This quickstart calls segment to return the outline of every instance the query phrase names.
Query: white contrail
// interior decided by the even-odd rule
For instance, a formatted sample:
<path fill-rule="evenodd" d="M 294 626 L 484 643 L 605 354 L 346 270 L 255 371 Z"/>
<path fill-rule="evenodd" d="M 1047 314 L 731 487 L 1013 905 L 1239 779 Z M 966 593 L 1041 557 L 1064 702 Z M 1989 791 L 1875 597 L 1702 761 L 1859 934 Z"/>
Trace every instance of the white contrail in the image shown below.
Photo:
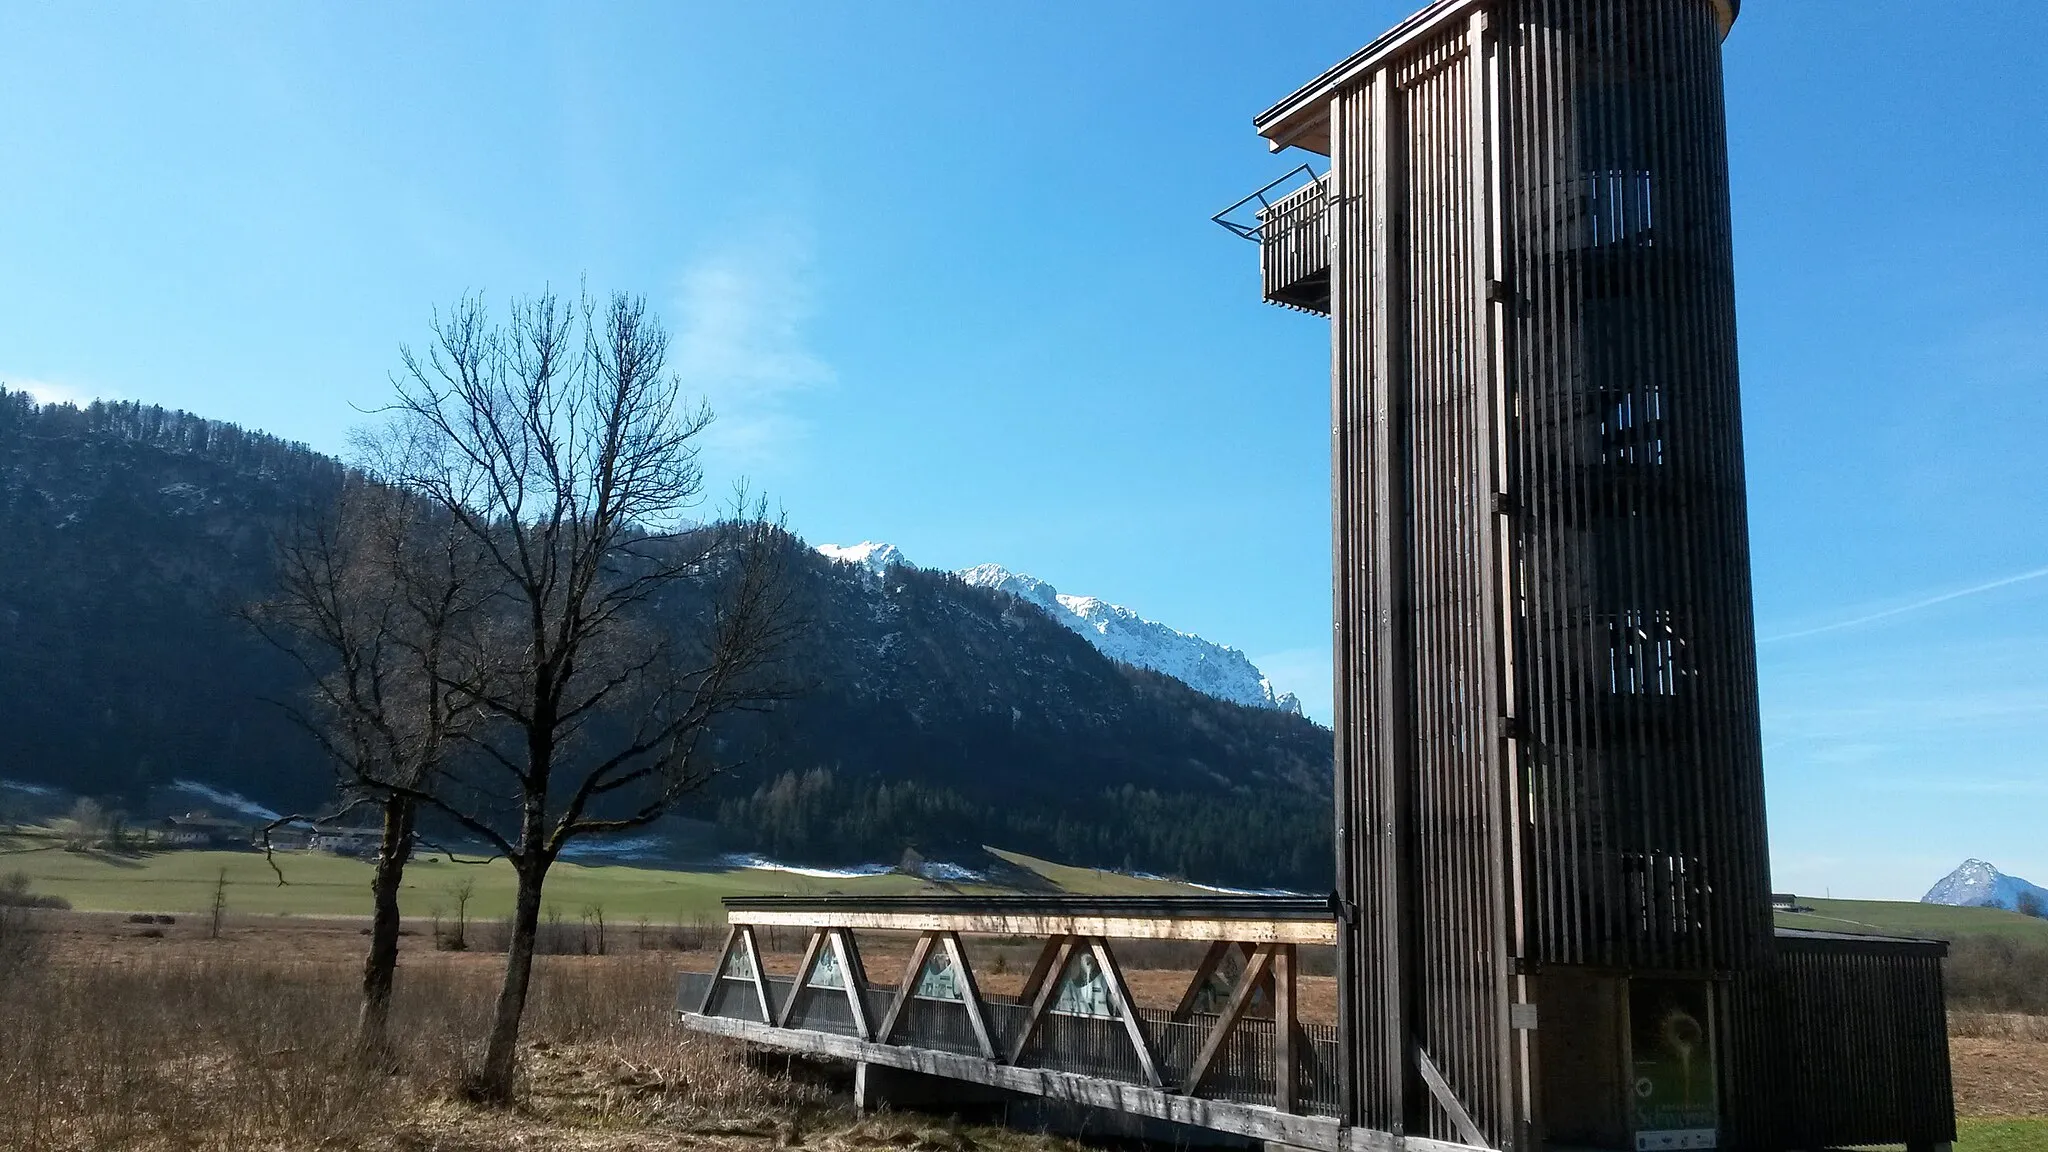
<path fill-rule="evenodd" d="M 1768 643 L 1811 636 L 1855 627 L 1948 602 L 2048 576 L 2048 567 L 2042 567 L 2014 575 L 1925 598 L 1914 602 L 1845 620 L 1763 638 L 1761 642 Z"/>

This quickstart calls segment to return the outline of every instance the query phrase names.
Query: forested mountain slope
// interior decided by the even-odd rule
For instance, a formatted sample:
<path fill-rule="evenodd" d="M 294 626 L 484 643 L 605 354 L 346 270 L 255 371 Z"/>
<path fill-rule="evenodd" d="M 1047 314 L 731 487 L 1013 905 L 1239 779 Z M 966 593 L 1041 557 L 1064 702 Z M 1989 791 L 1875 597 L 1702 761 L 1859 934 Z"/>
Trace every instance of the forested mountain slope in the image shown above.
<path fill-rule="evenodd" d="M 799 698 L 735 736 L 757 755 L 700 799 L 695 813 L 718 820 L 724 847 L 825 864 L 895 859 L 906 847 L 941 856 L 993 843 L 1082 864 L 1173 872 L 1211 883 L 1328 886 L 1330 734 L 1298 716 L 1219 701 L 1168 677 L 1117 663 L 1025 601 L 939 572 L 837 564 L 789 538 L 788 568 L 808 637 L 796 660 L 806 688 Z M 234 617 L 235 607 L 268 591 L 274 533 L 333 494 L 345 473 L 341 464 L 299 446 L 209 420 L 135 404 L 38 407 L 22 393 L 0 393 L 0 778 L 50 784 L 139 808 L 150 790 L 184 778 L 235 791 L 282 811 L 320 803 L 332 777 L 309 740 L 266 700 L 299 692 L 294 670 Z"/>

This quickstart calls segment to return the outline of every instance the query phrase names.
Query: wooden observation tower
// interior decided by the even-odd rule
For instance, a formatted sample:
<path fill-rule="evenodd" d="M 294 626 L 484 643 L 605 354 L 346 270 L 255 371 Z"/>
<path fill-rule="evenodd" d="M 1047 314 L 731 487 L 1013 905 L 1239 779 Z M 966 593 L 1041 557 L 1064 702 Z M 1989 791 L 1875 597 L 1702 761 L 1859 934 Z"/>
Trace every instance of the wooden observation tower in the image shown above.
<path fill-rule="evenodd" d="M 1330 318 L 1333 420 L 1336 889 L 1324 899 L 987 897 L 728 901 L 733 932 L 716 972 L 686 977 L 679 1004 L 692 1027 L 858 1062 L 862 1075 L 991 1089 L 1326 1151 L 1791 1149 L 1892 1141 L 1927 1150 L 1954 1139 L 1938 942 L 1774 930 L 1767 858 L 1734 317 L 1734 286 L 1721 55 L 1739 0 L 1437 0 L 1254 120 L 1269 146 L 1326 156 L 1328 169 L 1275 196 L 1270 186 L 1218 218 L 1259 243 L 1265 299 Z M 1198 943 L 1202 956 L 1176 1006 L 1141 1004 L 1120 970 L 1112 940 Z M 1016 996 L 982 992 L 964 937 L 1043 941 Z M 1299 1018 L 1302 950 L 1335 948 L 1335 1027 Z M 916 937 L 894 987 L 867 982 L 856 931 Z M 807 933 L 794 977 L 767 975 L 756 931 Z"/>

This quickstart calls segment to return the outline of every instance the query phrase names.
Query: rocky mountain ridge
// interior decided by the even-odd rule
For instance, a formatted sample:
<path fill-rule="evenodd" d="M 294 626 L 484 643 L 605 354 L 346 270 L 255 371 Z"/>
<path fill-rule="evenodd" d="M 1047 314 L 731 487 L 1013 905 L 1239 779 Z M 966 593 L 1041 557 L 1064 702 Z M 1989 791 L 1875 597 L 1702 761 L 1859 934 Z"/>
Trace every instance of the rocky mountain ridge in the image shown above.
<path fill-rule="evenodd" d="M 1062 594 L 1049 582 L 993 564 L 981 564 L 953 573 L 969 585 L 1011 594 L 1045 612 L 1049 617 L 1078 634 L 1111 659 L 1168 675 L 1207 695 L 1241 705 L 1301 716 L 1301 705 L 1295 694 L 1278 691 L 1242 651 L 1146 618 L 1131 609 L 1096 597 Z M 915 567 L 894 544 L 866 541 L 853 545 L 821 544 L 816 551 L 878 577 L 892 566 Z"/>

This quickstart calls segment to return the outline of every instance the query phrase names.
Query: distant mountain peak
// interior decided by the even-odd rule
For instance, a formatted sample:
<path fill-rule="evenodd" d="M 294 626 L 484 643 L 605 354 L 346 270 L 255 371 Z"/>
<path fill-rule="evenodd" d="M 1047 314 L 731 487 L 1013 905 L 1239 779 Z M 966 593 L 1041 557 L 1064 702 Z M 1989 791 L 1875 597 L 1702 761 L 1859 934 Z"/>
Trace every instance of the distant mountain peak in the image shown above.
<path fill-rule="evenodd" d="M 1063 594 L 1047 581 L 994 564 L 980 564 L 954 573 L 969 585 L 1010 593 L 1038 607 L 1058 622 L 1086 638 L 1096 648 L 1114 660 L 1166 674 L 1207 695 L 1243 705 L 1301 715 L 1301 705 L 1295 694 L 1278 692 L 1243 652 L 1148 619 L 1129 608 L 1092 596 Z M 892 564 L 909 565 L 900 550 L 889 544 L 865 541 L 857 545 L 819 545 L 819 553 L 879 574 Z"/>
<path fill-rule="evenodd" d="M 1971 907 L 1993 907 L 2015 911 L 2022 895 L 2031 892 L 2043 906 L 2048 906 L 2048 891 L 2023 879 L 2003 873 L 1988 861 L 1972 858 L 1965 861 L 1931 888 L 1921 900 L 1926 903 Z"/>
<path fill-rule="evenodd" d="M 876 576 L 885 575 L 888 568 L 893 565 L 911 566 L 897 547 L 888 543 L 863 541 L 854 545 L 821 544 L 816 546 L 817 552 L 839 562 L 855 565 Z"/>

